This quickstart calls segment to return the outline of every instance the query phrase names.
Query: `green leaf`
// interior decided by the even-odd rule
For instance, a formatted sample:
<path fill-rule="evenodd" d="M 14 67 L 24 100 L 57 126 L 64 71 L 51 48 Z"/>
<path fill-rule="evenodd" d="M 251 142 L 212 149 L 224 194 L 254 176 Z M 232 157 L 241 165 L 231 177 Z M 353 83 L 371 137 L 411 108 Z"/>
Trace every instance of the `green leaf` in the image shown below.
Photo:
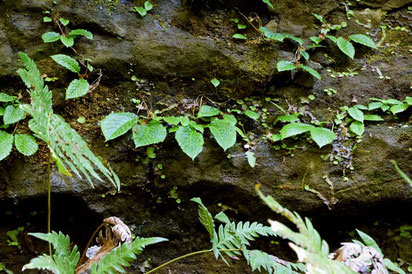
<path fill-rule="evenodd" d="M 0 108 L 0 116 L 3 116 L 5 112 L 5 109 L 1 107 Z"/>
<path fill-rule="evenodd" d="M 3 93 L 0 93 L 0 102 L 13 102 L 16 98 L 15 96 L 11 96 L 7 94 Z"/>
<path fill-rule="evenodd" d="M 299 113 L 293 113 L 295 114 L 286 115 L 282 115 L 277 117 L 276 122 L 278 121 L 285 122 L 294 122 L 299 121 L 299 117 L 298 119 Z"/>
<path fill-rule="evenodd" d="M 18 107 L 14 107 L 13 105 L 10 105 L 6 107 L 5 112 L 3 118 L 5 124 L 12 124 L 17 122 L 24 118 L 24 111 Z"/>
<path fill-rule="evenodd" d="M 44 17 L 43 18 L 43 22 L 52 22 L 52 18 L 46 16 Z"/>
<path fill-rule="evenodd" d="M 236 143 L 236 130 L 235 126 L 232 122 L 225 120 L 224 120 L 218 119 L 220 120 L 215 120 L 210 123 L 209 127 L 213 136 L 217 142 L 224 150 L 225 151 Z"/>
<path fill-rule="evenodd" d="M 398 273 L 401 274 L 406 274 L 405 271 L 400 268 L 397 264 L 393 263 L 390 259 L 386 258 L 384 258 L 384 264 L 388 269 Z"/>
<path fill-rule="evenodd" d="M 350 39 L 355 42 L 371 48 L 376 49 L 377 49 L 377 47 L 374 42 L 369 36 L 362 34 L 354 34 L 349 36 Z"/>
<path fill-rule="evenodd" d="M 316 44 L 318 44 L 323 41 L 322 38 L 314 36 L 313 36 L 309 38 L 311 39 L 310 40 L 314 42 Z"/>
<path fill-rule="evenodd" d="M 322 23 L 324 22 L 323 17 L 323 16 L 313 13 L 312 14 L 313 16 Z"/>
<path fill-rule="evenodd" d="M 340 50 L 352 59 L 354 58 L 355 50 L 352 44 L 352 43 L 345 39 L 341 37 L 339 37 L 336 42 Z"/>
<path fill-rule="evenodd" d="M 272 5 L 270 0 L 262 0 L 263 2 L 263 3 L 267 4 L 270 8 L 274 8 L 273 5 Z"/>
<path fill-rule="evenodd" d="M 210 237 L 212 237 L 215 232 L 214 229 L 214 223 L 213 218 L 211 214 L 206 207 L 205 207 L 200 198 L 196 197 L 197 198 L 192 198 L 191 201 L 197 203 L 199 206 L 198 212 L 199 216 L 199 219 L 202 224 L 206 229 L 208 232 Z"/>
<path fill-rule="evenodd" d="M 133 131 L 133 138 L 136 148 L 153 144 L 159 143 L 164 141 L 166 137 L 167 133 L 166 127 L 165 127 L 160 123 L 156 121 L 152 121 L 152 122 L 146 125 L 137 125 L 135 129 Z"/>
<path fill-rule="evenodd" d="M 309 67 L 304 65 L 300 65 L 299 67 L 308 72 L 313 76 L 318 79 L 321 80 L 321 77 L 319 73 L 313 69 Z"/>
<path fill-rule="evenodd" d="M 173 116 L 165 116 L 167 117 L 162 117 L 162 118 L 166 123 L 174 125 L 178 125 L 181 121 L 182 120 L 180 116 L 179 117 Z"/>
<path fill-rule="evenodd" d="M 244 35 L 237 33 L 232 36 L 232 37 L 236 39 L 247 40 L 247 37 Z"/>
<path fill-rule="evenodd" d="M 134 7 L 134 11 L 139 13 L 143 18 L 147 13 L 146 9 L 142 7 Z"/>
<path fill-rule="evenodd" d="M 210 81 L 214 87 L 218 87 L 220 85 L 220 81 L 217 79 L 215 78 Z"/>
<path fill-rule="evenodd" d="M 354 119 L 360 122 L 363 122 L 364 120 L 364 116 L 363 112 L 356 107 L 352 107 L 348 109 L 348 114 Z"/>
<path fill-rule="evenodd" d="M 377 243 L 376 243 L 374 239 L 367 234 L 357 229 L 356 230 L 357 232 L 364 243 L 367 246 L 373 247 L 377 251 L 383 256 L 383 254 Z"/>
<path fill-rule="evenodd" d="M 304 40 L 300 38 L 294 36 L 290 34 L 284 34 L 285 38 L 287 38 L 291 40 L 296 41 L 301 47 L 304 43 Z"/>
<path fill-rule="evenodd" d="M 146 11 L 148 11 L 152 10 L 153 6 L 151 2 L 150 1 L 146 1 L 144 4 L 144 9 L 145 7 Z"/>
<path fill-rule="evenodd" d="M 250 110 L 246 110 L 244 113 L 245 115 L 254 120 L 258 120 L 260 116 L 260 114 L 256 112 Z"/>
<path fill-rule="evenodd" d="M 313 127 L 314 126 L 302 123 L 291 123 L 286 125 L 281 129 L 280 134 L 282 137 L 282 139 L 297 135 L 310 131 Z"/>
<path fill-rule="evenodd" d="M 221 211 L 217 214 L 216 214 L 214 218 L 219 221 L 223 223 L 230 223 L 230 220 L 226 214 L 222 211 Z"/>
<path fill-rule="evenodd" d="M 248 27 L 246 25 L 242 24 L 238 24 L 237 27 L 239 29 L 245 29 Z"/>
<path fill-rule="evenodd" d="M 76 29 L 71 31 L 70 30 L 69 35 L 70 37 L 74 37 L 74 38 L 80 35 L 86 37 L 88 39 L 93 40 L 93 34 L 90 32 L 84 29 Z"/>
<path fill-rule="evenodd" d="M 35 138 L 31 135 L 27 134 L 16 134 L 14 139 L 17 150 L 21 153 L 26 156 L 30 156 L 36 153 L 38 149 L 38 145 Z"/>
<path fill-rule="evenodd" d="M 308 61 L 310 57 L 310 56 L 306 51 L 302 50 L 299 51 L 302 56 L 303 56 L 306 61 Z"/>
<path fill-rule="evenodd" d="M 224 114 L 223 117 L 224 120 L 228 122 L 234 126 L 237 124 L 237 120 L 234 115 L 228 114 Z"/>
<path fill-rule="evenodd" d="M 57 41 L 60 39 L 60 34 L 59 34 L 55 32 L 49 32 L 45 33 L 41 36 L 44 43 L 49 43 Z"/>
<path fill-rule="evenodd" d="M 398 105 L 394 105 L 390 108 L 390 112 L 391 110 L 392 114 L 395 114 L 400 113 L 408 109 L 409 105 L 407 104 L 400 104 Z"/>
<path fill-rule="evenodd" d="M 11 152 L 12 148 L 13 140 L 14 139 L 12 134 L 7 133 L 3 131 L 0 131 L 0 161 L 7 157 Z"/>
<path fill-rule="evenodd" d="M 406 103 L 410 105 L 412 105 L 412 97 L 406 97 L 405 100 Z"/>
<path fill-rule="evenodd" d="M 334 132 L 328 129 L 319 127 L 314 127 L 310 130 L 311 138 L 311 139 L 315 141 L 320 148 L 328 144 L 332 143 L 336 136 Z"/>
<path fill-rule="evenodd" d="M 195 157 L 202 152 L 204 142 L 203 135 L 191 127 L 189 126 L 180 126 L 176 132 L 175 134 L 175 138 L 183 152 L 193 159 L 194 160 Z"/>
<path fill-rule="evenodd" d="M 248 151 L 244 154 L 246 154 L 249 165 L 253 168 L 254 168 L 256 164 L 256 160 L 255 153 L 250 151 Z"/>
<path fill-rule="evenodd" d="M 133 125 L 137 122 L 138 118 L 135 114 L 127 112 L 121 113 L 114 113 L 110 114 L 103 119 L 101 123 L 101 128 L 106 141 L 114 139 L 124 134 L 133 127 Z"/>
<path fill-rule="evenodd" d="M 197 118 L 208 117 L 212 117 L 220 114 L 220 112 L 217 108 L 210 106 L 206 105 L 202 105 L 198 113 Z"/>
<path fill-rule="evenodd" d="M 60 39 L 63 44 L 67 47 L 72 47 L 74 44 L 74 37 L 70 37 L 60 36 Z"/>
<path fill-rule="evenodd" d="M 62 25 L 66 26 L 71 22 L 69 20 L 62 18 L 59 19 L 59 20 Z"/>
<path fill-rule="evenodd" d="M 277 70 L 280 72 L 284 71 L 288 71 L 296 69 L 296 68 L 295 64 L 289 61 L 286 61 L 282 60 L 277 63 Z"/>
<path fill-rule="evenodd" d="M 339 38 L 334 37 L 336 36 L 329 35 L 324 36 L 332 41 L 332 42 L 337 43 L 338 39 Z"/>
<path fill-rule="evenodd" d="M 71 57 L 67 55 L 62 54 L 58 54 L 56 55 L 52 55 L 51 57 L 55 62 L 69 70 L 75 73 L 79 73 L 80 72 L 80 68 L 79 64 L 76 60 Z"/>
<path fill-rule="evenodd" d="M 364 115 L 364 120 L 367 121 L 384 121 L 384 119 L 377 115 Z"/>
<path fill-rule="evenodd" d="M 270 30 L 264 27 L 260 27 L 259 30 L 260 31 L 262 32 L 265 37 L 272 40 L 276 40 L 281 42 L 285 39 L 285 35 L 283 34 L 271 32 Z"/>
<path fill-rule="evenodd" d="M 380 108 L 383 104 L 382 102 L 372 102 L 368 104 L 368 110 L 371 110 L 369 111 L 374 110 Z"/>
<path fill-rule="evenodd" d="M 358 121 L 353 121 L 355 122 L 351 123 L 350 127 L 350 131 L 351 131 L 357 135 L 361 137 L 364 132 L 364 125 L 363 123 Z"/>
<path fill-rule="evenodd" d="M 88 93 L 89 89 L 89 83 L 84 79 L 74 79 L 69 85 L 66 90 L 66 100 L 80 97 Z"/>

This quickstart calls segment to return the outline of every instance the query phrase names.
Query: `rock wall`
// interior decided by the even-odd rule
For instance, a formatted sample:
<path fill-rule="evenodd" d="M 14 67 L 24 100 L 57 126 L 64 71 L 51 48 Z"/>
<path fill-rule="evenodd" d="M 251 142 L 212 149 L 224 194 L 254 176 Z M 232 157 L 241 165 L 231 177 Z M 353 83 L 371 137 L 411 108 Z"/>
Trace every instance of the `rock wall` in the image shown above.
<path fill-rule="evenodd" d="M 114 7 L 112 1 L 58 1 L 2 0 L 0 4 L 0 91 L 23 95 L 23 102 L 28 99 L 15 70 L 21 66 L 16 53 L 23 51 L 36 61 L 42 73 L 60 80 L 49 85 L 53 90 L 55 112 L 60 114 L 76 128 L 96 152 L 110 163 L 122 181 L 122 191 L 117 194 L 112 193 L 110 185 L 96 182 L 96 188 L 92 190 L 87 182 L 78 178 L 64 178 L 53 167 L 51 175 L 53 195 L 68 195 L 84 201 L 85 207 L 102 216 L 115 215 L 138 225 L 143 235 L 157 235 L 172 239 L 170 255 L 181 252 L 174 250 L 183 237 L 194 237 L 201 228 L 193 222 L 196 211 L 189 199 L 198 195 L 215 210 L 221 202 L 235 218 L 264 220 L 269 213 L 255 196 L 255 183 L 261 184 L 263 191 L 276 197 L 284 206 L 310 214 L 345 216 L 367 215 L 376 209 L 392 204 L 412 209 L 412 190 L 400 177 L 388 160 L 395 159 L 403 170 L 410 175 L 412 140 L 409 111 L 396 118 L 388 115 L 383 123 L 368 124 L 363 139 L 351 153 L 354 170 L 348 170 L 320 157 L 332 152 L 332 145 L 320 149 L 304 140 L 297 141 L 298 148 L 292 151 L 272 149 L 273 145 L 263 138 L 266 130 L 260 123 L 244 119 L 245 128 L 255 138 L 257 165 L 254 169 L 248 165 L 241 139 L 225 154 L 212 139 L 207 139 L 203 152 L 193 161 L 180 150 L 172 137 L 156 147 L 156 158 L 145 164 L 134 159 L 144 157 L 145 149 L 135 149 L 129 134 L 105 145 L 98 122 L 111 111 L 137 111 L 129 99 L 142 97 L 142 92 L 149 94 L 145 98 L 154 110 L 178 103 L 180 112 L 199 103 L 199 99 L 210 100 L 223 107 L 246 97 L 252 97 L 256 104 L 268 109 L 273 117 L 279 114 L 277 108 L 264 101 L 265 97 L 276 98 L 285 109 L 303 107 L 320 121 L 330 121 L 341 106 L 357 103 L 366 105 L 370 97 L 402 99 L 411 94 L 410 13 L 407 7 L 412 1 L 352 1 L 353 20 L 346 20 L 347 7 L 336 1 L 278 1 L 272 10 L 258 1 L 193 1 L 164 0 L 154 1 L 154 10 L 143 18 L 131 9 L 143 1 L 121 1 Z M 250 15 L 254 11 L 262 25 L 276 26 L 278 31 L 304 38 L 317 34 L 312 13 L 321 14 L 332 23 L 348 22 L 348 27 L 341 30 L 340 35 L 369 32 L 374 33 L 377 41 L 382 38 L 381 23 L 390 27 L 380 50 L 357 48 L 355 60 L 349 60 L 333 46 L 314 51 L 311 63 L 324 77 L 320 81 L 298 72 L 292 79 L 290 73 L 275 71 L 277 60 L 292 57 L 295 45 L 265 42 L 249 25 L 246 33 L 250 40 L 241 42 L 231 37 L 237 30 L 231 19 Z M 94 40 L 80 39 L 74 46 L 79 53 L 90 58 L 103 75 L 99 88 L 83 98 L 64 102 L 64 90 L 73 75 L 56 65 L 49 56 L 58 53 L 72 53 L 58 44 L 43 44 L 41 34 L 53 29 L 52 25 L 41 22 L 45 11 L 69 19 L 71 28 L 84 28 L 94 33 Z M 23 157 L 17 153 L 0 163 L 0 199 L 5 207 L 11 200 L 17 204 L 46 195 L 46 148 L 42 145 L 40 152 L 33 157 Z M 360 74 L 350 77 L 330 77 L 330 68 L 338 72 L 355 71 Z M 217 90 L 209 83 L 212 78 L 220 78 L 221 84 Z M 323 90 L 334 86 L 338 93 L 328 97 Z M 316 99 L 302 104 L 300 99 L 314 93 Z M 140 91 L 131 79 L 132 74 L 141 79 Z M 306 185 L 322 194 L 323 199 L 304 189 Z M 169 193 L 175 186 L 181 203 L 176 203 L 176 196 Z M 356 18 L 380 21 L 363 21 L 368 28 L 355 22 Z M 78 116 L 86 117 L 86 124 L 77 123 Z M 407 31 L 394 30 L 395 26 L 405 26 Z M 333 184 L 333 192 L 325 179 L 326 175 Z M 324 203 L 332 203 L 333 211 L 329 211 Z M 387 78 L 380 79 L 376 68 Z M 201 243 L 187 244 L 193 247 Z"/>

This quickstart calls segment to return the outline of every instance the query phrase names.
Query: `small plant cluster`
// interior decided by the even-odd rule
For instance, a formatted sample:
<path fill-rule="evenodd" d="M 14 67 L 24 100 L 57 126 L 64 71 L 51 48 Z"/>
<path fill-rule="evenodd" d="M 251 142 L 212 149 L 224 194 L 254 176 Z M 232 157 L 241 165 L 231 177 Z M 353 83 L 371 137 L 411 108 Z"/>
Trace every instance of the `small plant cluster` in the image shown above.
<path fill-rule="evenodd" d="M 75 38 L 82 36 L 86 37 L 88 39 L 92 40 L 93 36 L 91 32 L 83 29 L 75 29 L 70 31 L 66 31 L 66 27 L 70 22 L 69 20 L 62 18 L 57 19 L 53 20 L 52 18 L 48 17 L 44 17 L 42 22 L 54 22 L 60 30 L 60 33 L 54 32 L 47 32 L 42 35 L 42 40 L 43 38 L 44 43 L 50 43 L 55 42 L 60 40 L 65 47 L 72 47 L 74 44 Z"/>
<path fill-rule="evenodd" d="M 4 116 L 7 127 L 11 122 L 15 123 L 23 119 L 27 113 L 31 118 L 28 123 L 29 128 L 33 132 L 35 137 L 45 142 L 47 145 L 60 173 L 67 176 L 72 176 L 71 171 L 81 178 L 82 173 L 93 187 L 91 176 L 100 181 L 102 180 L 96 169 L 102 173 L 118 190 L 120 187 L 120 181 L 116 174 L 112 171 L 110 167 L 94 154 L 79 134 L 60 116 L 53 112 L 52 103 L 52 93 L 48 88 L 34 62 L 25 53 L 18 53 L 26 68 L 17 70 L 26 87 L 31 99 L 31 104 L 20 104 L 14 97 L 0 92 L 0 102 L 7 105 L 4 110 Z M 0 133 L 0 160 L 2 160 L 10 154 L 13 142 L 18 151 L 25 155 L 33 155 L 37 150 L 38 146 L 36 141 L 31 135 L 25 134 L 11 134 L 2 130 Z"/>
<path fill-rule="evenodd" d="M 58 64 L 72 72 L 77 74 L 79 79 L 73 80 L 66 89 L 66 99 L 71 99 L 80 97 L 88 93 L 90 89 L 90 83 L 84 78 L 88 78 L 90 73 L 94 70 L 93 66 L 90 64 L 91 60 L 83 57 L 80 63 L 68 55 L 62 54 L 57 54 L 50 57 Z M 76 51 L 72 47 L 74 44 L 74 39 L 79 36 L 83 36 L 91 40 L 93 39 L 93 34 L 87 30 L 81 29 L 75 29 L 68 32 L 64 29 L 70 22 L 69 20 L 62 18 L 54 20 L 54 21 L 60 30 L 61 34 L 54 32 L 48 32 L 42 35 L 42 38 L 45 43 L 55 42 L 59 40 L 67 47 L 72 48 L 76 54 Z M 50 17 L 44 17 L 43 21 L 48 22 L 53 21 Z M 82 74 L 80 64 L 84 67 L 84 71 Z"/>
<path fill-rule="evenodd" d="M 355 49 L 351 41 L 374 49 L 378 49 L 374 42 L 369 36 L 362 34 L 355 34 L 351 35 L 346 39 L 342 37 L 336 37 L 332 35 L 327 34 L 332 30 L 338 30 L 343 27 L 347 26 L 346 22 L 343 22 L 339 25 L 331 25 L 326 22 L 323 17 L 317 14 L 313 14 L 315 18 L 319 20 L 321 24 L 321 32 L 318 37 L 309 37 L 315 44 L 318 44 L 327 38 L 337 45 L 340 50 L 349 57 L 353 60 L 355 53 Z"/>
<path fill-rule="evenodd" d="M 132 130 L 134 143 L 136 148 L 147 146 L 163 142 L 166 139 L 167 133 L 174 133 L 177 142 L 184 153 L 194 160 L 202 151 L 204 143 L 204 137 L 205 129 L 209 129 L 210 133 L 219 145 L 225 151 L 231 147 L 236 143 L 237 134 L 245 136 L 241 129 L 235 125 L 238 123 L 234 115 L 221 113 L 219 109 L 206 105 L 200 107 L 197 116 L 158 116 L 160 111 L 150 112 L 148 116 L 139 116 L 131 112 L 114 113 L 107 115 L 101 122 L 101 128 L 104 136 L 107 141 L 117 138 Z M 170 126 L 169 130 L 166 128 Z"/>
<path fill-rule="evenodd" d="M 137 6 L 134 7 L 134 11 L 140 14 L 142 18 L 143 17 L 146 16 L 149 11 L 153 9 L 153 6 L 151 2 L 149 1 L 147 1 L 145 2 L 143 7 Z"/>
<path fill-rule="evenodd" d="M 36 153 L 38 149 L 38 145 L 34 137 L 30 134 L 15 133 L 15 129 L 12 134 L 7 132 L 4 130 L 0 130 L 0 161 L 9 156 L 12 150 L 13 144 L 17 151 L 26 156 L 30 156 Z M 15 96 L 11 96 L 4 93 L 0 93 L 0 117 L 2 116 L 3 123 L 0 122 L 0 129 L 8 129 L 9 127 L 14 125 L 17 129 L 17 123 L 25 118 L 26 114 L 20 107 L 20 103 Z"/>
<path fill-rule="evenodd" d="M 381 116 L 374 114 L 366 114 L 363 112 L 369 112 L 379 110 L 383 112 L 390 113 L 394 115 L 406 111 L 412 104 L 412 97 L 406 97 L 404 101 L 400 101 L 395 99 L 389 99 L 369 98 L 372 102 L 367 105 L 369 106 L 360 105 L 356 105 L 350 108 L 346 106 L 340 108 L 340 112 L 335 116 L 334 122 L 336 125 L 349 126 L 349 130 L 355 134 L 360 137 L 363 135 L 365 128 L 364 121 L 372 121 L 376 122 L 383 121 L 383 118 Z"/>
<path fill-rule="evenodd" d="M 356 34 L 350 35 L 348 39 L 341 37 L 337 37 L 327 34 L 332 30 L 338 30 L 343 27 L 347 26 L 346 22 L 343 22 L 339 25 L 328 25 L 321 15 L 314 14 L 315 17 L 322 23 L 321 30 L 319 35 L 310 37 L 312 43 L 305 45 L 304 40 L 289 34 L 275 33 L 264 27 L 260 27 L 259 30 L 266 38 L 270 40 L 282 42 L 286 39 L 292 40 L 298 43 L 298 47 L 296 51 L 295 57 L 293 61 L 281 60 L 277 62 L 277 69 L 279 72 L 286 71 L 294 71 L 300 69 L 309 73 L 318 79 L 321 79 L 320 73 L 310 67 L 301 63 L 302 56 L 307 63 L 310 58 L 308 51 L 314 48 L 325 47 L 320 43 L 327 38 L 336 44 L 341 51 L 352 59 L 354 58 L 355 53 L 355 49 L 351 41 L 377 50 L 377 47 L 372 39 L 366 35 L 362 34 Z"/>

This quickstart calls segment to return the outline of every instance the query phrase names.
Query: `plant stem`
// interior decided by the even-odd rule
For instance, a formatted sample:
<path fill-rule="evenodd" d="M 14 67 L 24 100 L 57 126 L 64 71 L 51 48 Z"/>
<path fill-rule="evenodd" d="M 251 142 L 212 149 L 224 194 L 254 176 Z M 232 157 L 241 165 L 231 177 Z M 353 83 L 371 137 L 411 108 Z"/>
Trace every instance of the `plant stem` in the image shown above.
<path fill-rule="evenodd" d="M 94 238 L 94 237 L 101 228 L 107 224 L 105 223 L 103 223 L 99 225 L 90 238 L 85 248 L 79 261 L 78 262 L 77 266 L 75 267 L 78 268 L 81 264 L 81 263 L 83 260 L 89 247 L 92 242 Z"/>
<path fill-rule="evenodd" d="M 188 257 L 200 254 L 211 252 L 213 252 L 212 248 L 207 250 L 203 250 L 190 253 L 184 255 L 171 260 L 151 270 L 145 273 L 147 274 L 152 273 L 172 263 L 185 258 Z M 229 252 L 240 251 L 240 249 L 221 249 L 223 250 L 219 250 L 219 252 Z"/>
<path fill-rule="evenodd" d="M 51 233 L 51 184 L 50 177 L 51 169 L 50 165 L 51 157 L 51 153 L 49 149 L 48 159 L 47 170 L 47 180 L 48 202 L 47 200 L 48 205 L 47 222 L 47 232 L 50 233 Z M 52 249 L 50 241 L 49 244 L 49 255 L 52 256 Z"/>

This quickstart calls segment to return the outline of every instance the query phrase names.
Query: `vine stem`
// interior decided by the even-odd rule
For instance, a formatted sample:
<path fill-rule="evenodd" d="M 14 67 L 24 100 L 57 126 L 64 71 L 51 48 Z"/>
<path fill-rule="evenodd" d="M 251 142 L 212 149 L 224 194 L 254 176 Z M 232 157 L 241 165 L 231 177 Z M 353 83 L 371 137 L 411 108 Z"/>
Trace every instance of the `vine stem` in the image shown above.
<path fill-rule="evenodd" d="M 184 255 L 171 260 L 155 268 L 150 270 L 151 271 L 146 272 L 146 274 L 149 274 L 154 272 L 170 264 L 182 259 L 192 256 L 205 253 L 212 252 L 214 251 L 211 249 L 207 249 L 209 250 L 202 250 L 190 253 Z M 223 250 L 219 250 L 219 252 L 229 252 L 240 251 L 240 249 L 221 249 Z"/>

